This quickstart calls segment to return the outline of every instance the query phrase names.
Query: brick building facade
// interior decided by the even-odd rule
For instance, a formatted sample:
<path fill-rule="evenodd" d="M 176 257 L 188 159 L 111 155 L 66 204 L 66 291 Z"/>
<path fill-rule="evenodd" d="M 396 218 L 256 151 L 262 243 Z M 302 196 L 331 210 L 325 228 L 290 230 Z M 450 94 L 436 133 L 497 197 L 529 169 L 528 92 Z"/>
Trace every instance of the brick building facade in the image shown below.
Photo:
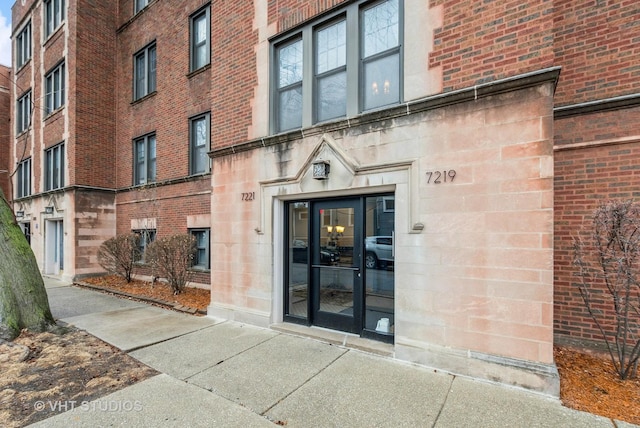
<path fill-rule="evenodd" d="M 7 199 L 10 200 L 11 196 L 11 188 L 9 187 L 10 181 L 9 177 L 11 165 L 9 153 L 9 149 L 11 144 L 10 126 L 11 108 L 10 98 L 11 78 L 11 68 L 0 65 L 0 172 L 0 188 Z"/>
<path fill-rule="evenodd" d="M 569 239 L 602 197 L 636 197 L 638 137 L 632 126 L 638 114 L 637 7 L 634 1 L 561 2 L 536 0 L 488 2 L 438 0 L 214 2 L 199 0 L 124 0 L 97 3 L 84 0 L 28 0 L 13 7 L 13 45 L 24 48 L 26 34 L 33 45 L 14 54 L 15 89 L 11 101 L 22 121 L 14 130 L 12 159 L 30 170 L 28 193 L 22 177 L 14 208 L 24 213 L 22 225 L 31 229 L 33 247 L 44 273 L 73 277 L 100 272 L 95 256 L 99 244 L 112 235 L 135 231 L 146 239 L 187 231 L 197 236 L 206 260 L 199 260 L 197 283 L 212 288 L 209 315 L 314 334 L 323 326 L 336 332 L 339 343 L 371 339 L 391 343 L 387 351 L 399 358 L 463 374 L 496 380 L 558 395 L 558 379 L 551 351 L 555 340 L 596 338 L 571 279 Z M 34 105 L 30 126 L 25 126 L 25 99 Z"/>

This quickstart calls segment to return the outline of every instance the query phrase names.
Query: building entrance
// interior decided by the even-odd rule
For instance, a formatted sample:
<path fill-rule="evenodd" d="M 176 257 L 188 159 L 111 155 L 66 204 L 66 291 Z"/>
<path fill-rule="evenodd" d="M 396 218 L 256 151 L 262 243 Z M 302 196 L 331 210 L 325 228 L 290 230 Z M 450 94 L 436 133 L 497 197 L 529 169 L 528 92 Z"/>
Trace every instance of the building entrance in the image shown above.
<path fill-rule="evenodd" d="M 393 340 L 394 312 L 394 257 L 394 196 L 391 194 L 350 198 L 314 200 L 289 202 L 286 209 L 287 237 L 285 280 L 285 320 L 350 332 L 389 341 Z"/>

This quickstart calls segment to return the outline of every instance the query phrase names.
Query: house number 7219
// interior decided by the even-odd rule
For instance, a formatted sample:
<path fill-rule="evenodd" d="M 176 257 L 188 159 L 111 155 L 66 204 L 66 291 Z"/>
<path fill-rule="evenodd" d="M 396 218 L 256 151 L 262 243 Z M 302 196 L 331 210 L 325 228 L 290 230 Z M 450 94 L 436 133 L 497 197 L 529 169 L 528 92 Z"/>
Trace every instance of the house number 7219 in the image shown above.
<path fill-rule="evenodd" d="M 427 184 L 438 184 L 450 182 L 454 181 L 456 174 L 456 170 L 445 170 L 441 171 L 436 171 L 426 172 L 427 177 Z"/>
<path fill-rule="evenodd" d="M 244 193 L 241 193 L 242 201 L 253 201 L 255 198 L 255 192 L 248 192 Z"/>

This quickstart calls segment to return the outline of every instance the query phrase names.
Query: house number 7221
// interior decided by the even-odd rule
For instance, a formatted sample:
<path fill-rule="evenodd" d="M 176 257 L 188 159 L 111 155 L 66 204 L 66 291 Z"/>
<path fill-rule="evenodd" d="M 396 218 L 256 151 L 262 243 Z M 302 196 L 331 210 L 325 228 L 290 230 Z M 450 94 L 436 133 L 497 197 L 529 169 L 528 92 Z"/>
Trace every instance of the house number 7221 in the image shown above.
<path fill-rule="evenodd" d="M 454 181 L 456 174 L 456 170 L 445 170 L 441 171 L 436 171 L 426 172 L 427 177 L 427 184 L 438 184 L 450 182 Z"/>
<path fill-rule="evenodd" d="M 242 201 L 253 201 L 255 198 L 255 192 L 248 192 L 244 193 L 241 193 Z"/>

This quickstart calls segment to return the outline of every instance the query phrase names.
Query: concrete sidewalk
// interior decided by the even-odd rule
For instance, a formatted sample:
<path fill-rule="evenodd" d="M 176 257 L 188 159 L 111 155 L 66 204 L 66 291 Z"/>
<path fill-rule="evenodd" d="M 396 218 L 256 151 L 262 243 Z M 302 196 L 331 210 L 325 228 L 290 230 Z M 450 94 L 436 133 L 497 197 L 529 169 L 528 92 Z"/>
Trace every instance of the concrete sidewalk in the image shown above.
<path fill-rule="evenodd" d="M 53 316 L 80 328 L 130 353 L 133 357 L 163 373 L 162 374 L 36 424 L 43 427 L 162 426 L 251 427 L 284 425 L 291 427 L 412 427 L 632 427 L 632 425 L 565 408 L 556 400 L 529 392 L 452 375 L 312 339 L 237 323 L 187 315 L 117 298 L 46 279 Z"/>

